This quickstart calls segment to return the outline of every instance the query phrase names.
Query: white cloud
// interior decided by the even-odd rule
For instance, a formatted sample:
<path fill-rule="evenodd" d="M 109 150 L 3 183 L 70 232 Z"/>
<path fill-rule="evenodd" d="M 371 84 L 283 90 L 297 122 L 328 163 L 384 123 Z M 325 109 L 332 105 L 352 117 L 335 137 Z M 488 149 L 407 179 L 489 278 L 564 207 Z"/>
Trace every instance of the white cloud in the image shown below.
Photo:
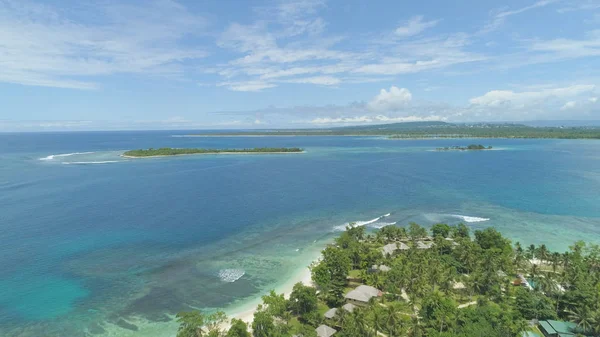
<path fill-rule="evenodd" d="M 578 40 L 574 39 L 567 39 L 563 38 L 543 41 L 534 41 L 531 45 L 530 50 L 534 52 L 543 52 L 550 53 L 553 59 L 560 59 L 575 58 L 595 56 L 600 56 L 600 30 L 595 30 L 587 33 L 587 38 Z"/>
<path fill-rule="evenodd" d="M 365 115 L 364 116 L 350 117 L 341 117 L 333 118 L 329 117 L 315 118 L 308 123 L 313 124 L 321 125 L 330 124 L 350 124 L 373 123 L 391 123 L 406 122 L 429 121 L 442 121 L 446 119 L 444 117 L 436 116 L 421 117 L 419 116 L 394 117 L 390 117 L 383 115 L 369 116 Z"/>
<path fill-rule="evenodd" d="M 392 111 L 397 110 L 406 106 L 412 99 L 412 94 L 408 89 L 404 88 L 399 88 L 395 86 L 391 86 L 389 91 L 385 89 L 381 89 L 379 94 L 368 104 L 368 109 L 375 111 Z"/>
<path fill-rule="evenodd" d="M 329 76 L 315 76 L 317 77 L 298 78 L 290 80 L 285 81 L 291 83 L 307 83 L 320 85 L 331 86 L 341 83 L 341 80 L 337 78 Z"/>
<path fill-rule="evenodd" d="M 410 19 L 403 25 L 399 27 L 395 31 L 395 35 L 402 37 L 408 37 L 416 35 L 420 33 L 429 28 L 436 26 L 438 22 L 437 20 L 427 21 L 423 21 L 423 16 L 415 16 Z"/>
<path fill-rule="evenodd" d="M 92 89 L 98 87 L 93 78 L 120 73 L 150 74 L 164 76 L 180 76 L 183 72 L 181 61 L 203 57 L 207 54 L 202 48 L 181 45 L 180 41 L 186 35 L 199 33 L 205 26 L 205 19 L 188 12 L 186 8 L 171 0 L 158 0 L 150 1 L 139 7 L 117 4 L 105 5 L 86 3 L 68 11 L 24 0 L 1 0 L 0 8 L 0 81 L 20 84 L 85 89 Z M 103 24 L 92 24 L 76 19 L 94 17 L 93 22 L 103 22 Z"/>
<path fill-rule="evenodd" d="M 577 107 L 577 102 L 575 101 L 567 101 L 561 108 L 561 110 L 569 110 L 574 108 Z"/>
<path fill-rule="evenodd" d="M 272 88 L 276 86 L 275 84 L 267 82 L 261 81 L 247 81 L 245 82 L 225 82 L 217 84 L 217 86 L 224 86 L 233 91 L 250 92 L 256 92 L 261 91 L 264 89 Z"/>
<path fill-rule="evenodd" d="M 561 0 L 540 0 L 530 5 L 516 9 L 500 11 L 494 15 L 492 21 L 486 25 L 483 29 L 478 32 L 480 34 L 485 34 L 493 31 L 499 28 L 503 24 L 504 24 L 507 18 L 511 16 L 523 13 L 530 10 L 539 8 L 547 6 L 551 4 L 559 2 Z"/>
<path fill-rule="evenodd" d="M 590 99 L 589 97 L 589 101 L 590 103 L 594 103 L 598 102 L 598 98 L 596 97 L 591 97 Z"/>
<path fill-rule="evenodd" d="M 516 92 L 508 90 L 496 90 L 490 91 L 482 96 L 472 98 L 469 102 L 473 105 L 486 106 L 491 107 L 513 105 L 511 106 L 521 107 L 533 105 L 539 105 L 551 98 L 565 98 L 574 97 L 582 94 L 591 92 L 595 89 L 595 85 L 573 85 L 568 87 L 543 89 L 536 91 Z"/>

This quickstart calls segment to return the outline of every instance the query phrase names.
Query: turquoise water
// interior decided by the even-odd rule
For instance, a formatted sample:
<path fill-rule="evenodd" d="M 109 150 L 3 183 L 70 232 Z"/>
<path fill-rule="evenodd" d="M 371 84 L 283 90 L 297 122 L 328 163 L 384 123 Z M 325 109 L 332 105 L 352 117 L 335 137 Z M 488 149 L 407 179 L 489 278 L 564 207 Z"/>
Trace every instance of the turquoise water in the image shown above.
<path fill-rule="evenodd" d="M 451 223 L 465 222 L 474 229 L 493 225 L 514 240 L 524 243 L 546 243 L 550 248 L 564 250 L 575 240 L 600 241 L 600 142 L 564 140 L 475 140 L 496 150 L 477 152 L 433 152 L 435 147 L 468 145 L 469 140 L 391 140 L 375 137 L 175 137 L 186 132 L 96 132 L 90 133 L 0 134 L 0 336 L 174 336 L 172 315 L 180 310 L 234 308 L 276 286 L 307 265 L 316 251 L 349 221 L 358 221 L 371 229 L 395 222 L 401 226 L 413 221 L 427 225 L 440 221 Z M 210 155 L 129 160 L 118 157 L 123 150 L 161 146 L 230 148 L 298 146 L 307 149 L 305 154 L 259 155 Z"/>

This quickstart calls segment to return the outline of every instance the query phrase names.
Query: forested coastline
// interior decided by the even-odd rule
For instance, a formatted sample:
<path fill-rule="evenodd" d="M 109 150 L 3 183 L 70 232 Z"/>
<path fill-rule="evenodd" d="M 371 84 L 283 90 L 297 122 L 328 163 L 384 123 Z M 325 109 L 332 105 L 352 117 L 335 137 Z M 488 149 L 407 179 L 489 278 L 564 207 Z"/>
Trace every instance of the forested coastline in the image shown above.
<path fill-rule="evenodd" d="M 167 156 L 180 155 L 203 154 L 226 154 L 263 153 L 299 153 L 303 152 L 303 149 L 295 147 L 293 148 L 259 148 L 237 149 L 214 149 L 192 148 L 158 148 L 156 149 L 152 148 L 146 149 L 130 150 L 123 153 L 123 156 L 128 157 L 144 157 Z"/>
<path fill-rule="evenodd" d="M 311 266 L 314 288 L 297 283 L 289 299 L 273 291 L 264 297 L 250 325 L 234 319 L 230 330 L 218 328 L 227 320 L 223 313 L 205 316 L 201 312 L 178 314 L 181 325 L 178 337 L 205 336 L 244 336 L 265 337 L 314 336 L 327 330 L 336 336 L 357 337 L 371 336 L 450 337 L 484 336 L 489 337 L 521 336 L 522 332 L 540 333 L 536 322 L 551 319 L 569 321 L 573 335 L 600 336 L 600 247 L 582 242 L 575 242 L 567 252 L 552 252 L 545 246 L 514 244 L 493 228 L 477 230 L 471 235 L 469 228 L 462 224 L 451 226 L 444 224 L 434 225 L 429 231 L 414 223 L 406 228 L 389 226 L 368 234 L 364 227 L 350 227 L 322 251 L 322 258 Z M 355 289 L 367 286 L 375 287 L 379 292 L 362 305 L 349 305 L 349 294 Z M 335 314 L 327 316 L 335 307 Z"/>

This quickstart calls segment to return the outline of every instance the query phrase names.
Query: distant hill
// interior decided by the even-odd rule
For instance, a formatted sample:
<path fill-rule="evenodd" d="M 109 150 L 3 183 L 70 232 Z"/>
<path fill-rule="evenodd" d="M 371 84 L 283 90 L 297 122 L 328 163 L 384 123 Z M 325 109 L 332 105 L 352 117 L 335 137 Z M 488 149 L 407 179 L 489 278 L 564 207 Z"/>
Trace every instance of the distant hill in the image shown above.
<path fill-rule="evenodd" d="M 455 124 L 439 121 L 428 121 L 424 122 L 405 122 L 386 124 L 370 125 L 348 126 L 331 128 L 331 130 L 383 130 L 387 131 L 404 130 L 420 129 L 438 127 L 447 127 L 455 125 Z"/>
<path fill-rule="evenodd" d="M 220 133 L 198 133 L 197 136 L 386 136 L 391 139 L 436 138 L 537 138 L 560 139 L 600 139 L 600 127 L 587 126 L 581 127 L 534 127 L 521 124 L 507 123 L 492 123 L 458 124 L 436 121 L 434 122 L 411 122 L 374 125 L 348 126 L 323 129 L 274 129 L 270 130 L 232 131 Z"/>

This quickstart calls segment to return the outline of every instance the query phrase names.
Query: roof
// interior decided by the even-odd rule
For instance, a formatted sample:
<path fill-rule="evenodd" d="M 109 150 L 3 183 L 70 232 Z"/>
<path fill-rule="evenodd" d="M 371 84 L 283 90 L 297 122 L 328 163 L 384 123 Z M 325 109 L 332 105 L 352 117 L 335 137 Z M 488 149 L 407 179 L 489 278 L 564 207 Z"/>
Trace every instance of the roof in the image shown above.
<path fill-rule="evenodd" d="M 556 334 L 556 330 L 546 321 L 540 321 L 539 323 L 543 330 L 549 334 Z"/>
<path fill-rule="evenodd" d="M 427 249 L 431 248 L 432 244 L 433 243 L 427 242 L 428 243 L 421 241 L 417 241 L 417 248 L 420 249 Z"/>
<path fill-rule="evenodd" d="M 385 265 L 380 265 L 379 264 L 378 269 L 383 272 L 387 272 L 391 270 L 391 268 Z"/>
<path fill-rule="evenodd" d="M 382 252 L 385 255 L 389 255 L 393 254 L 396 250 L 408 250 L 409 248 L 405 243 L 399 242 L 401 243 L 391 243 L 384 246 L 383 245 Z"/>
<path fill-rule="evenodd" d="M 348 303 L 342 306 L 342 307 L 345 311 L 350 312 L 352 312 L 356 307 L 356 306 L 350 303 Z"/>
<path fill-rule="evenodd" d="M 557 334 L 560 336 L 570 336 L 574 335 L 577 329 L 577 325 L 574 323 L 562 321 L 550 320 L 545 321 L 540 321 L 539 324 L 547 333 L 552 334 Z"/>
<path fill-rule="evenodd" d="M 463 284 L 465 283 L 459 282 L 454 282 L 453 285 L 453 289 L 464 289 L 467 287 Z"/>
<path fill-rule="evenodd" d="M 398 248 L 396 243 L 392 243 L 385 245 L 382 249 L 382 253 L 385 255 L 389 255 L 393 254 L 395 250 L 399 249 Z"/>
<path fill-rule="evenodd" d="M 337 331 L 334 329 L 326 325 L 320 325 L 317 329 L 316 327 L 317 336 L 320 337 L 329 337 L 336 333 Z"/>
<path fill-rule="evenodd" d="M 344 298 L 367 303 L 373 297 L 379 296 L 380 291 L 373 287 L 365 285 L 361 285 L 356 288 L 345 295 Z"/>
<path fill-rule="evenodd" d="M 338 310 L 337 308 L 333 308 L 329 310 L 324 314 L 324 317 L 330 319 L 334 318 Z"/>
<path fill-rule="evenodd" d="M 570 334 L 574 333 L 577 329 L 577 325 L 574 323 L 564 321 L 548 320 L 547 322 L 559 333 L 566 333 Z"/>

